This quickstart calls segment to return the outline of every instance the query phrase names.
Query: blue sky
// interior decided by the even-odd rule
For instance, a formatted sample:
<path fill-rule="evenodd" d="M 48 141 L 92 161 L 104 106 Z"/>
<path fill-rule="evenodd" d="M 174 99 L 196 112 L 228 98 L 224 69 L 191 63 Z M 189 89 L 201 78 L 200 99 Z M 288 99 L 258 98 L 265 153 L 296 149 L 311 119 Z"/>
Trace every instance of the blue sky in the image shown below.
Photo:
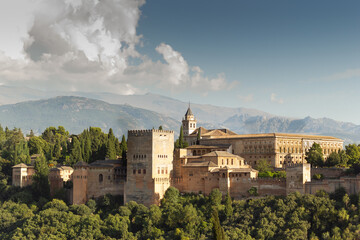
<path fill-rule="evenodd" d="M 360 112 L 353 109 L 360 101 L 359 89 L 360 85 L 360 1 L 304 0 L 246 0 L 215 1 L 211 0 L 182 1 L 148 0 L 110 0 L 104 1 L 60 0 L 15 0 L 0 2 L 0 85 L 25 86 L 45 90 L 112 92 L 120 94 L 141 94 L 152 92 L 186 101 L 232 107 L 254 108 L 278 115 L 293 117 L 326 117 L 360 124 Z"/>
<path fill-rule="evenodd" d="M 158 0 L 148 2 L 141 7 L 142 13 L 139 23 L 138 32 L 144 36 L 144 48 L 139 50 L 154 58 L 159 57 L 153 49 L 160 42 L 168 43 L 186 59 L 189 64 L 200 66 L 208 76 L 214 76 L 221 71 L 229 82 L 238 81 L 237 85 L 230 90 L 209 93 L 205 96 L 201 94 L 177 92 L 168 95 L 190 101 L 236 107 L 251 107 L 277 114 L 296 117 L 330 117 L 335 119 L 360 123 L 360 114 L 348 105 L 359 102 L 360 72 L 360 1 L 211 1 L 172 1 Z M 151 91 L 164 94 L 163 90 L 151 89 Z"/>

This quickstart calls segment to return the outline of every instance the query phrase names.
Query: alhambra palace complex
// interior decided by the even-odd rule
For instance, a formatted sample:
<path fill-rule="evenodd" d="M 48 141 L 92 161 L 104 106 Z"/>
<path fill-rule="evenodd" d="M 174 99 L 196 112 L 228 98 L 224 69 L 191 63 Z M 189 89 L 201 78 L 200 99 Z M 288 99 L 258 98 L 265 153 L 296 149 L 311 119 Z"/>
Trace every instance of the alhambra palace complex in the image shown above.
<path fill-rule="evenodd" d="M 343 140 L 333 137 L 272 133 L 239 135 L 227 129 L 208 130 L 197 126 L 197 121 L 189 107 L 182 121 L 184 139 L 191 145 L 184 149 L 174 149 L 174 132 L 162 130 L 128 130 L 128 141 L 127 166 L 122 166 L 122 160 L 101 160 L 91 163 L 79 162 L 73 167 L 63 166 L 51 169 L 49 175 L 50 186 L 52 194 L 61 189 L 66 181 L 72 180 L 73 184 L 69 199 L 74 204 L 81 204 L 92 198 L 96 198 L 106 194 L 119 195 L 124 197 L 124 202 L 135 201 L 145 205 L 158 204 L 169 186 L 174 186 L 184 193 L 198 193 L 209 194 L 213 189 L 217 188 L 225 195 L 228 191 L 235 200 L 249 196 L 248 190 L 255 187 L 260 196 L 271 195 L 285 195 L 295 191 L 312 194 L 319 190 L 333 192 L 336 188 L 343 187 L 350 193 L 360 193 L 360 176 L 352 177 L 341 177 L 343 169 L 321 169 L 313 168 L 305 161 L 305 154 L 314 142 L 321 144 L 325 158 L 331 153 L 343 149 Z M 275 169 L 281 169 L 286 171 L 286 179 L 274 179 L 258 178 L 258 171 L 253 168 L 261 159 L 265 159 Z M 34 172 L 33 166 L 20 164 L 13 167 L 13 185 L 22 187 L 31 184 L 31 177 Z M 325 176 L 325 180 L 319 181 L 311 181 L 311 176 L 316 173 L 321 173 Z"/>

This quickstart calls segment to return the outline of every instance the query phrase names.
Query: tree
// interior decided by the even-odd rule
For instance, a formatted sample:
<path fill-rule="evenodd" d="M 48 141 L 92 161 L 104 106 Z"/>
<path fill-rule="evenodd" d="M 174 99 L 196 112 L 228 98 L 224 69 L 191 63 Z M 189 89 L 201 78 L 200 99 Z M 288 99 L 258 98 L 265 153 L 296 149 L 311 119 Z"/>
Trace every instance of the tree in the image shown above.
<path fill-rule="evenodd" d="M 122 138 L 120 145 L 121 153 L 123 161 L 123 162 L 126 166 L 127 152 L 127 143 L 125 137 L 125 135 L 123 135 Z"/>
<path fill-rule="evenodd" d="M 213 206 L 217 207 L 220 206 L 222 198 L 222 195 L 218 188 L 212 190 L 209 196 L 210 205 Z"/>
<path fill-rule="evenodd" d="M 80 142 L 77 137 L 73 138 L 73 144 L 71 153 L 70 158 L 70 163 L 67 164 L 72 165 L 80 161 L 83 161 L 82 157 L 81 146 Z"/>
<path fill-rule="evenodd" d="M 213 225 L 213 235 L 214 239 L 219 240 L 225 240 L 226 238 L 226 236 L 224 230 L 221 225 L 220 222 L 217 209 L 214 209 L 212 214 L 211 221 Z"/>
<path fill-rule="evenodd" d="M 308 163 L 309 163 L 313 166 L 321 167 L 324 166 L 324 159 L 321 146 L 317 143 L 313 143 L 312 147 L 306 152 L 306 157 L 305 157 Z"/>
<path fill-rule="evenodd" d="M 161 124 L 158 129 L 159 130 L 163 130 L 163 128 Z"/>
<path fill-rule="evenodd" d="M 116 139 L 113 133 L 112 128 L 109 129 L 109 130 L 107 142 L 106 153 L 106 157 L 110 159 L 116 159 L 116 155 L 115 140 Z"/>
<path fill-rule="evenodd" d="M 198 128 L 197 139 L 197 144 L 201 143 L 200 142 L 201 136 L 201 128 L 202 127 Z"/>
<path fill-rule="evenodd" d="M 354 144 L 350 144 L 346 146 L 345 146 L 347 157 L 348 155 L 348 160 L 349 164 L 353 164 L 359 162 L 360 158 L 360 150 L 358 145 Z"/>
<path fill-rule="evenodd" d="M 336 152 L 332 152 L 328 157 L 325 162 L 325 165 L 329 167 L 331 167 L 339 165 L 341 161 L 340 155 L 337 153 Z"/>
<path fill-rule="evenodd" d="M 183 131 L 183 127 L 181 124 L 179 137 L 176 141 L 175 144 L 175 148 L 184 148 L 188 147 L 189 144 L 185 141 L 184 142 Z"/>
<path fill-rule="evenodd" d="M 227 218 L 229 218 L 233 215 L 232 200 L 230 196 L 229 191 L 225 197 L 225 214 Z"/>
<path fill-rule="evenodd" d="M 268 163 L 266 159 L 260 159 L 256 166 L 256 169 L 260 172 L 270 172 L 272 169 L 269 163 Z"/>
<path fill-rule="evenodd" d="M 50 196 L 50 191 L 48 178 L 49 170 L 46 160 L 45 156 L 42 154 L 35 160 L 35 173 L 33 176 L 33 186 L 34 190 L 39 194 L 37 195 L 47 198 L 51 197 Z"/>

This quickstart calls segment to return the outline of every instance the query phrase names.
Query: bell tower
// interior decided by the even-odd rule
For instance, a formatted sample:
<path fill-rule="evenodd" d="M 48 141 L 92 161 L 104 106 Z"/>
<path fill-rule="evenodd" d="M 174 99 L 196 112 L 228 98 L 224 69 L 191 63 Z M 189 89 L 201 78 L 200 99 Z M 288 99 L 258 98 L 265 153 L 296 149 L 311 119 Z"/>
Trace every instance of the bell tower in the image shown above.
<path fill-rule="evenodd" d="M 189 106 L 185 115 L 182 121 L 183 131 L 184 136 L 188 136 L 192 133 L 193 133 L 196 128 L 196 119 L 193 114 L 190 107 L 190 103 L 189 102 Z"/>

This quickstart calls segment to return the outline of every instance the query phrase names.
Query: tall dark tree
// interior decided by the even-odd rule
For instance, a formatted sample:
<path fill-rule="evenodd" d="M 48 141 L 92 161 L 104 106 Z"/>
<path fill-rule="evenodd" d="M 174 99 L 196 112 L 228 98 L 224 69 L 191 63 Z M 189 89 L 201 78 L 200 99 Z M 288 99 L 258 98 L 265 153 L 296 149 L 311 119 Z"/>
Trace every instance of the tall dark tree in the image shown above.
<path fill-rule="evenodd" d="M 72 165 L 80 161 L 83 161 L 82 156 L 81 146 L 80 142 L 76 136 L 74 139 L 73 137 L 73 143 L 72 150 L 70 156 L 70 162 L 68 164 Z"/>
<path fill-rule="evenodd" d="M 197 144 L 200 144 L 201 134 L 201 128 L 202 127 L 198 128 L 197 139 Z"/>
<path fill-rule="evenodd" d="M 227 218 L 229 218 L 233 215 L 232 200 L 230 195 L 229 193 L 229 191 L 225 197 L 225 214 Z"/>
<path fill-rule="evenodd" d="M 126 164 L 127 154 L 127 149 L 128 151 L 127 145 L 126 138 L 125 140 L 125 135 L 123 135 L 122 138 L 120 145 L 121 152 L 122 158 L 124 162 L 124 164 Z"/>
<path fill-rule="evenodd" d="M 336 152 L 332 152 L 328 157 L 325 162 L 325 164 L 327 167 L 331 167 L 339 165 L 341 161 L 341 159 L 340 155 Z"/>
<path fill-rule="evenodd" d="M 321 146 L 317 143 L 313 143 L 312 147 L 306 152 L 306 158 L 307 162 L 311 164 L 313 166 L 322 167 L 324 164 L 324 160 Z"/>
<path fill-rule="evenodd" d="M 358 145 L 354 144 L 350 144 L 346 146 L 345 146 L 347 157 L 348 155 L 348 160 L 349 164 L 352 164 L 360 162 L 360 147 Z"/>
<path fill-rule="evenodd" d="M 181 124 L 179 137 L 176 141 L 175 144 L 175 148 L 184 148 L 188 147 L 188 143 L 184 140 L 183 131 L 183 127 Z"/>
<path fill-rule="evenodd" d="M 226 236 L 224 230 L 221 225 L 220 222 L 218 214 L 218 210 L 216 209 L 214 209 L 212 214 L 211 221 L 213 225 L 213 238 L 216 240 L 225 240 L 226 238 Z"/>
<path fill-rule="evenodd" d="M 48 178 L 49 170 L 47 162 L 45 157 L 42 153 L 35 161 L 35 173 L 33 177 L 33 187 L 35 191 L 40 195 L 37 196 L 41 196 L 49 199 L 50 195 L 50 191 Z"/>

